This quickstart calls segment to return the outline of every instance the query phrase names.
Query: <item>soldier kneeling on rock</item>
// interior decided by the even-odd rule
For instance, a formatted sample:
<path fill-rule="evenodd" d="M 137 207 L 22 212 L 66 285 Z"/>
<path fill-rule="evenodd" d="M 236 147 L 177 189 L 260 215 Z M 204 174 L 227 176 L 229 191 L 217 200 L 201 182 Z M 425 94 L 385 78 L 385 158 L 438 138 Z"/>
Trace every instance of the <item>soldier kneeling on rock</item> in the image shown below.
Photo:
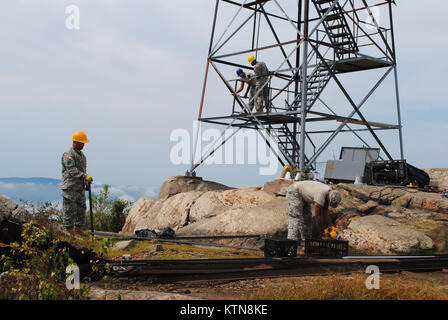
<path fill-rule="evenodd" d="M 341 194 L 337 191 L 333 190 L 327 185 L 323 183 L 315 181 L 301 181 L 293 183 L 289 186 L 286 195 L 289 219 L 288 226 L 288 239 L 295 240 L 301 239 L 304 243 L 304 239 L 320 239 L 325 228 L 333 225 L 328 210 L 329 206 L 336 208 L 341 201 Z"/>

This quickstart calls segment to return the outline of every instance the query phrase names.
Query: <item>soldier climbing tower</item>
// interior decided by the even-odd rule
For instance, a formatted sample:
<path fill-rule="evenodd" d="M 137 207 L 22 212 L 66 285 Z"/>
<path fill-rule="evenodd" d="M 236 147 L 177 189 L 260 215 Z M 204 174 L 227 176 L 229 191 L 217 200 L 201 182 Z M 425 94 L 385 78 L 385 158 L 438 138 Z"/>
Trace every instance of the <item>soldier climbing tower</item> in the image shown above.
<path fill-rule="evenodd" d="M 397 158 L 404 158 L 393 19 L 393 0 L 216 0 L 211 36 L 198 118 L 200 122 L 238 129 L 244 128 L 257 130 L 276 154 L 282 165 L 288 164 L 303 171 L 313 169 L 316 160 L 329 145 L 342 133 L 352 134 L 367 147 L 380 147 L 383 157 L 392 160 L 393 150 Z M 249 72 L 254 68 L 246 62 L 249 55 L 255 55 L 258 60 L 266 63 L 270 71 L 269 87 L 271 108 L 269 112 L 257 113 L 248 109 L 249 101 L 237 95 L 232 95 L 240 85 L 235 73 L 237 67 Z M 381 104 L 388 103 L 387 122 L 367 118 L 367 109 L 376 91 L 391 77 L 390 96 L 381 98 Z M 220 103 L 219 110 L 208 114 L 207 90 L 210 73 L 214 73 L 221 85 L 220 98 L 214 90 L 214 104 Z M 224 139 L 196 161 L 192 155 L 191 173 L 225 143 Z M 386 148 L 385 133 L 393 133 L 399 140 Z M 362 95 L 354 96 L 352 88 L 363 89 Z M 272 148 L 270 141 L 274 141 L 279 148 Z M 379 117 L 374 113 L 370 117 Z"/>

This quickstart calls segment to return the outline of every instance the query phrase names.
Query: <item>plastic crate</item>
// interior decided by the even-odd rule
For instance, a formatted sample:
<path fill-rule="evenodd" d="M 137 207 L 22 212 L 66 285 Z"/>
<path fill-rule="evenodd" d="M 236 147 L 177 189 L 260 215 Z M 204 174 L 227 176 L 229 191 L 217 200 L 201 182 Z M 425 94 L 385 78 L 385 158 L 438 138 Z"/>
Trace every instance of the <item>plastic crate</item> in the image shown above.
<path fill-rule="evenodd" d="M 265 257 L 296 257 L 297 253 L 298 241 L 287 239 L 265 239 L 264 254 Z"/>
<path fill-rule="evenodd" d="M 342 240 L 320 240 L 310 239 L 305 241 L 305 255 L 310 257 L 331 258 L 340 258 L 348 255 L 348 241 Z"/>

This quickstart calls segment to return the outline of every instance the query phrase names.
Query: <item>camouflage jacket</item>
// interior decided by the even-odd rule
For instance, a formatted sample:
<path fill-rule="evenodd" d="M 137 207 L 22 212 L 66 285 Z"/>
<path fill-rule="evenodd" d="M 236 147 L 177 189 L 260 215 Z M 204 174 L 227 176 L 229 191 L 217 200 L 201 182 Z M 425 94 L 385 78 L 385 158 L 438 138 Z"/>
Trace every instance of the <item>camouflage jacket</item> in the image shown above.
<path fill-rule="evenodd" d="M 62 190 L 73 191 L 82 191 L 85 185 L 86 167 L 86 158 L 82 151 L 78 151 L 72 147 L 62 155 L 62 184 L 61 186 Z"/>
<path fill-rule="evenodd" d="M 254 67 L 254 74 L 255 72 L 257 86 L 261 86 L 264 85 L 265 82 L 268 81 L 269 71 L 265 63 L 263 62 L 257 62 Z"/>

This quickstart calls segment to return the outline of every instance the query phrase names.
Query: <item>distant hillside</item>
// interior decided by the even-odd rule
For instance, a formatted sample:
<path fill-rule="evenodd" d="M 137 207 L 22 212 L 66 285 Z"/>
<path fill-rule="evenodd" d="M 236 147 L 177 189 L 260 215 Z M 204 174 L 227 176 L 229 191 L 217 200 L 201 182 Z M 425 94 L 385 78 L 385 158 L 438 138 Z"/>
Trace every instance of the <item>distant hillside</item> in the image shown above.
<path fill-rule="evenodd" d="M 36 204 L 39 203 L 60 201 L 62 196 L 60 186 L 61 180 L 57 179 L 41 177 L 24 178 L 20 177 L 10 177 L 6 178 L 0 178 L 0 194 L 5 196 L 16 202 L 20 202 L 20 200 L 26 200 Z M 109 189 L 111 198 L 120 198 L 132 201 L 136 201 L 141 197 L 156 198 L 159 188 L 160 187 L 123 186 L 125 185 L 111 185 Z M 93 187 L 93 192 L 97 193 L 104 187 L 103 183 L 98 185 L 94 184 Z"/>

